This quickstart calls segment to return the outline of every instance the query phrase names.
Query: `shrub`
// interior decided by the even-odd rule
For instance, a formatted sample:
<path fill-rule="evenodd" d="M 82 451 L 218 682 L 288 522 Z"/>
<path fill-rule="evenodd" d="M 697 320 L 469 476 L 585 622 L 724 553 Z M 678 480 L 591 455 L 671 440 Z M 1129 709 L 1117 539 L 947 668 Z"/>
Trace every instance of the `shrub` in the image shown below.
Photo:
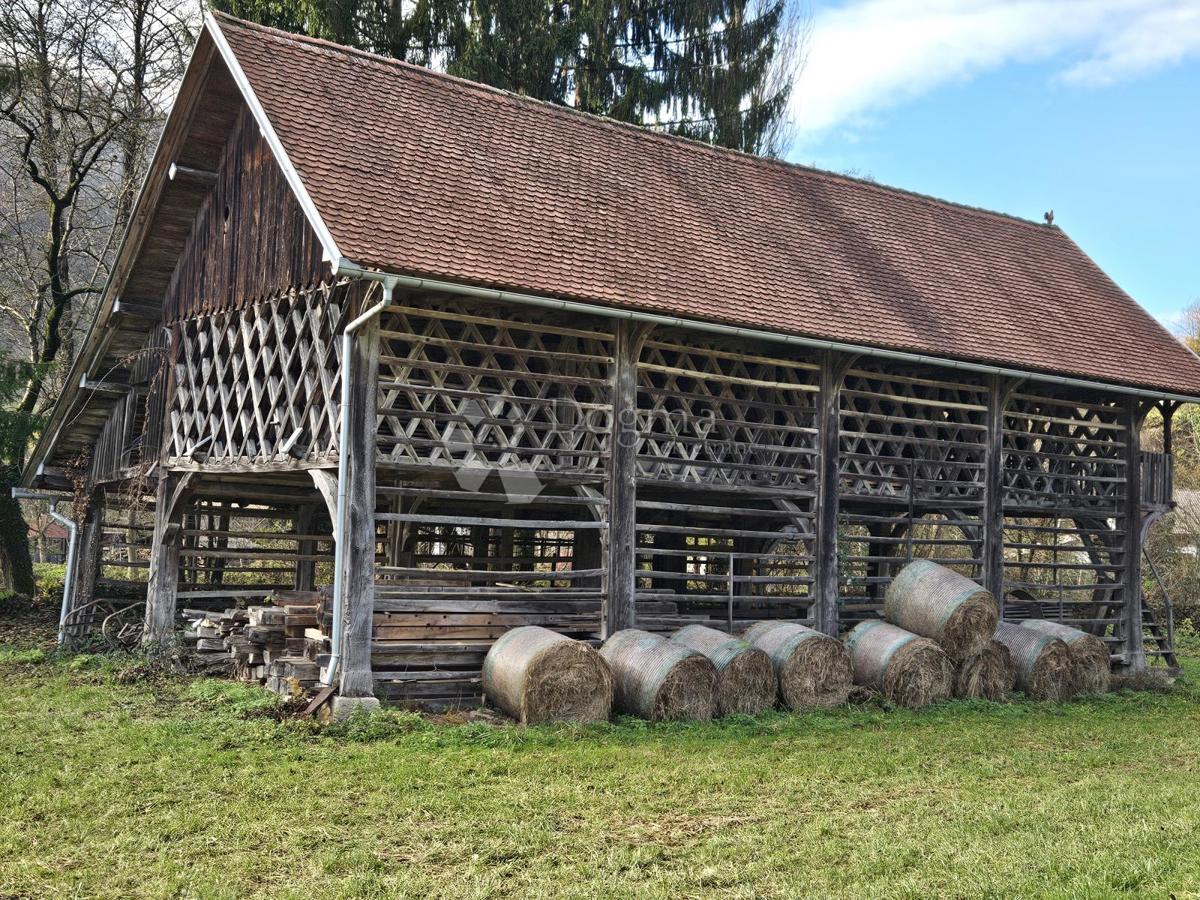
<path fill-rule="evenodd" d="M 61 598 L 65 579 L 65 564 L 53 563 L 35 563 L 33 566 L 38 595 L 44 597 L 56 595 Z"/>

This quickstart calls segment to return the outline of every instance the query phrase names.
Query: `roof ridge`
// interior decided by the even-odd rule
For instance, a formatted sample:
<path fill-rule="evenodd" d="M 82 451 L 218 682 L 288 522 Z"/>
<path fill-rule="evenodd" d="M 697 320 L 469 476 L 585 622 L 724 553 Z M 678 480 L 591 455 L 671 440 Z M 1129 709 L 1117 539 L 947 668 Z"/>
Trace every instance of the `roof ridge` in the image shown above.
<path fill-rule="evenodd" d="M 1059 227 L 1045 225 L 1023 216 L 951 200 L 921 192 L 803 164 L 714 145 L 691 138 L 654 131 L 651 126 L 625 122 L 543 100 L 380 54 L 355 48 L 322 38 L 292 32 L 242 19 L 217 10 L 211 10 L 211 15 L 223 23 L 267 34 L 280 39 L 358 58 L 366 62 L 399 68 L 419 77 L 445 82 L 468 92 L 489 94 L 515 101 L 554 115 L 570 118 L 647 140 L 685 146 L 720 157 L 738 161 L 746 165 L 803 173 L 817 178 L 851 184 L 885 194 L 895 194 L 938 206 L 949 207 L 979 216 L 994 218 L 1035 229 L 1040 233 L 1066 234 Z"/>

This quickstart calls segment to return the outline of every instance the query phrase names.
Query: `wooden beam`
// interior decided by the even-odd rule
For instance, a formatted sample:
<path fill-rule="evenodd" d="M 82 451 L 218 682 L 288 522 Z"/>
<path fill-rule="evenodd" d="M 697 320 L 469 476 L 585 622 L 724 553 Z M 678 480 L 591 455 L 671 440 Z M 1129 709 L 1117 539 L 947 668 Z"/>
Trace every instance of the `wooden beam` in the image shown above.
<path fill-rule="evenodd" d="M 1123 583 L 1122 595 L 1124 603 L 1121 614 L 1124 661 L 1124 670 L 1131 672 L 1141 672 L 1148 666 L 1144 648 L 1141 581 L 1144 534 L 1142 525 L 1141 492 L 1140 429 L 1147 411 L 1138 397 L 1130 396 L 1125 400 L 1123 422 L 1127 430 L 1126 435 L 1125 495 L 1123 509 L 1124 514 Z"/>
<path fill-rule="evenodd" d="M 191 481 L 192 473 L 164 472 L 160 478 L 157 491 L 143 639 L 143 645 L 148 651 L 160 653 L 168 651 L 174 635 L 181 541 L 181 522 L 183 506 L 179 501 Z"/>
<path fill-rule="evenodd" d="M 609 525 L 607 545 L 607 590 L 602 612 L 602 636 L 606 637 L 620 630 L 636 626 L 636 514 L 638 427 L 637 420 L 637 367 L 643 345 L 651 327 L 623 319 L 617 324 L 612 379 L 612 430 L 610 444 L 610 474 L 608 487 Z"/>
<path fill-rule="evenodd" d="M 112 315 L 130 319 L 135 319 L 145 323 L 154 323 L 160 321 L 162 314 L 162 301 L 122 296 L 113 302 Z"/>
<path fill-rule="evenodd" d="M 113 397 L 123 397 L 129 392 L 129 385 L 115 382 L 97 381 L 89 380 L 86 375 L 81 378 L 80 385 L 81 392 L 89 392 L 93 394 L 101 394 Z"/>
<path fill-rule="evenodd" d="M 336 471 L 322 468 L 314 468 L 308 470 L 314 484 L 325 502 L 331 522 L 337 522 L 337 480 Z"/>
<path fill-rule="evenodd" d="M 168 170 L 168 176 L 170 180 L 190 180 L 208 184 L 215 184 L 219 176 L 216 171 L 204 170 L 172 162 Z"/>
<path fill-rule="evenodd" d="M 1004 611 L 1004 527 L 1003 488 L 1003 434 L 1004 416 L 1009 400 L 1023 382 L 1019 380 L 1006 379 L 998 375 L 992 377 L 989 387 L 988 426 L 985 462 L 984 535 L 984 587 L 994 595 L 999 602 L 1002 616 Z"/>
<path fill-rule="evenodd" d="M 310 537 L 298 540 L 298 556 L 294 568 L 294 582 L 296 591 L 310 591 L 314 590 L 317 541 Z M 303 535 L 312 535 L 318 507 L 314 504 L 307 504 L 300 507 L 296 516 L 294 526 L 296 533 Z"/>
<path fill-rule="evenodd" d="M 836 637 L 839 631 L 839 565 L 837 541 L 839 501 L 840 463 L 840 392 L 845 375 L 854 361 L 855 357 L 843 357 L 827 351 L 821 363 L 819 405 L 817 423 L 819 452 L 818 467 L 818 496 L 817 501 L 814 600 L 811 609 L 815 629 Z"/>
<path fill-rule="evenodd" d="M 374 697 L 374 680 L 371 667 L 372 623 L 374 596 L 376 535 L 375 530 L 377 401 L 379 366 L 379 322 L 376 316 L 356 334 L 350 359 L 342 361 L 351 387 L 350 429 L 339 452 L 347 454 L 347 511 L 346 544 L 343 554 L 342 584 L 344 589 L 341 669 L 338 694 L 343 697 Z"/>

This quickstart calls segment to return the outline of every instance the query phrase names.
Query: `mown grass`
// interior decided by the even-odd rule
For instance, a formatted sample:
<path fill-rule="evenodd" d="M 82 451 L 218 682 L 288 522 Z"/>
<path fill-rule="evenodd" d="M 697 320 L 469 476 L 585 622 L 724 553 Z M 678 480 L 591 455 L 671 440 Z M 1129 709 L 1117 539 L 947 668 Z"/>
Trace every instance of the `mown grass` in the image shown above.
<path fill-rule="evenodd" d="M 776 715 L 697 726 L 650 726 L 630 720 L 604 727 L 520 729 L 479 724 L 448 726 L 401 713 L 359 718 L 336 728 L 274 719 L 275 699 L 261 690 L 217 681 L 150 678 L 133 661 L 12 651 L 0 655 L 0 897 L 93 897 L 828 896 L 1198 896 L 1200 885 L 1200 691 L 1186 684 L 1167 694 L 1124 693 L 1063 704 L 949 703 L 918 713 L 863 707 L 807 716 Z"/>

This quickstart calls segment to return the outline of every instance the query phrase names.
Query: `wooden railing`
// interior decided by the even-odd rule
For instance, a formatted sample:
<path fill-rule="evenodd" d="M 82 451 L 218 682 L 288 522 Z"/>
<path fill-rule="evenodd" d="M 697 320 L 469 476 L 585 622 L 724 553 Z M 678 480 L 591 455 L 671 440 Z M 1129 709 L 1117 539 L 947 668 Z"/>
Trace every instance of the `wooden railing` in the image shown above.
<path fill-rule="evenodd" d="M 1171 504 L 1173 492 L 1173 458 L 1168 453 L 1142 452 L 1141 458 L 1142 505 L 1153 508 L 1165 508 Z"/>

